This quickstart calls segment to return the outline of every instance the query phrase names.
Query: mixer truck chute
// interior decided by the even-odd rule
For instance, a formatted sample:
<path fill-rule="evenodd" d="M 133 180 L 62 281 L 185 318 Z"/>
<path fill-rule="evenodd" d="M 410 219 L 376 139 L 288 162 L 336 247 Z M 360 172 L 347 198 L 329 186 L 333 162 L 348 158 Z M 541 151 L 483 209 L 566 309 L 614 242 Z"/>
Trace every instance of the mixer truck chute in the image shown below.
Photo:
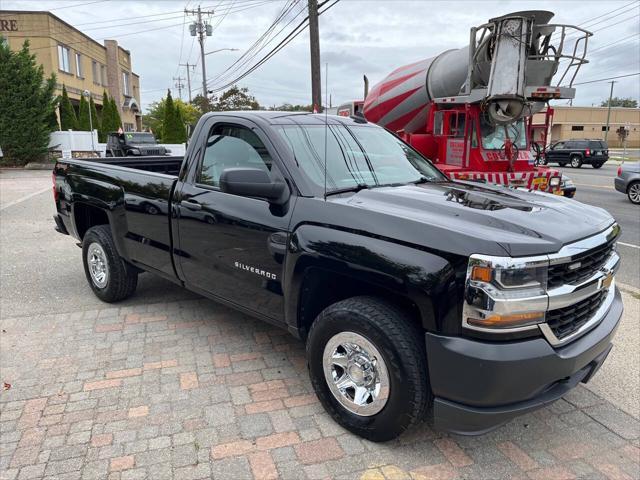
<path fill-rule="evenodd" d="M 578 71 L 586 61 L 587 41 L 592 34 L 578 27 L 548 24 L 554 14 L 546 11 L 522 11 L 492 19 L 485 25 L 471 28 L 469 46 L 446 51 L 437 56 L 398 68 L 371 89 L 364 102 L 364 114 L 367 119 L 399 134 L 409 143 L 432 160 L 451 178 L 483 181 L 559 192 L 559 172 L 555 169 L 536 167 L 531 148 L 531 119 L 534 113 L 541 111 L 550 99 L 574 99 L 575 91 L 572 85 Z"/>

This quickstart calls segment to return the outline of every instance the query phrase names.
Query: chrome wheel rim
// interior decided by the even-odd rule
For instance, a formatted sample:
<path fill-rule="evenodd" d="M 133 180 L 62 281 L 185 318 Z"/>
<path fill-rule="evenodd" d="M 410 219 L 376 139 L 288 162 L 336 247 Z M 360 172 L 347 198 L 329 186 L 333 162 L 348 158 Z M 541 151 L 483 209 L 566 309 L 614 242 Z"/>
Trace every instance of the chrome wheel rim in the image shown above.
<path fill-rule="evenodd" d="M 387 403 L 389 395 L 389 377 L 387 367 L 379 350 L 365 337 L 354 332 L 340 332 L 332 337 L 325 346 L 323 356 L 323 366 L 325 378 L 331 392 L 341 405 L 352 413 L 363 416 L 372 416 L 381 411 Z"/>
<path fill-rule="evenodd" d="M 640 203 L 640 183 L 635 183 L 637 184 L 630 185 L 628 193 L 629 197 L 633 203 Z"/>
<path fill-rule="evenodd" d="M 571 162 L 572 167 L 577 168 L 579 165 L 579 159 L 574 158 Z"/>
<path fill-rule="evenodd" d="M 106 255 L 102 246 L 97 243 L 92 243 L 87 250 L 87 262 L 91 278 L 94 284 L 99 288 L 103 288 L 107 285 L 109 276 Z"/>

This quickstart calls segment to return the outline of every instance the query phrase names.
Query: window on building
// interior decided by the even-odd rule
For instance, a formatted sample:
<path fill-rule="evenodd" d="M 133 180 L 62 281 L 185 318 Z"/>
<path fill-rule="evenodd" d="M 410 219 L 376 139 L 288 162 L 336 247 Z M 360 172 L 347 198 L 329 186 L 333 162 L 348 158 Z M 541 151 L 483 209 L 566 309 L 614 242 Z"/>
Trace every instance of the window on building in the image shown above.
<path fill-rule="evenodd" d="M 123 78 L 123 94 L 129 96 L 130 96 L 129 79 L 129 75 L 127 72 L 123 72 L 122 76 Z"/>
<path fill-rule="evenodd" d="M 59 69 L 64 72 L 71 73 L 70 60 L 70 52 L 69 48 L 62 45 L 58 45 L 58 55 Z"/>
<path fill-rule="evenodd" d="M 92 60 L 92 73 L 93 83 L 97 85 L 101 84 L 100 83 L 99 71 L 98 64 L 95 60 Z"/>
<path fill-rule="evenodd" d="M 128 132 L 133 131 L 135 131 L 135 125 L 131 123 L 124 123 L 124 130 Z"/>
<path fill-rule="evenodd" d="M 584 126 L 580 125 L 572 125 L 571 130 L 574 131 L 584 131 Z"/>
<path fill-rule="evenodd" d="M 76 67 L 76 76 L 79 78 L 84 78 L 83 71 L 82 59 L 82 55 L 80 53 L 76 53 L 75 55 Z"/>
<path fill-rule="evenodd" d="M 608 127 L 610 130 L 610 127 L 604 126 L 602 126 L 601 129 L 602 132 L 608 131 Z"/>

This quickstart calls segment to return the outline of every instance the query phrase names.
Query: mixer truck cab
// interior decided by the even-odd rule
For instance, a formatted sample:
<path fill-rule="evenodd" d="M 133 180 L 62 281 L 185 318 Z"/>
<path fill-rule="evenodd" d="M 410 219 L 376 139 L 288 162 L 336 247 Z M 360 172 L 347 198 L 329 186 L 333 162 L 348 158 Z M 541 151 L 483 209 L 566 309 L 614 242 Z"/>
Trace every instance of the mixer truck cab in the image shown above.
<path fill-rule="evenodd" d="M 242 111 L 208 113 L 199 119 L 184 157 L 60 159 L 53 170 L 56 230 L 79 239 L 88 287 L 104 302 L 117 302 L 134 294 L 139 274 L 149 272 L 291 332 L 305 343 L 309 373 L 315 392 L 330 416 L 350 431 L 374 441 L 390 440 L 432 413 L 437 428 L 465 434 L 481 434 L 527 411 L 545 406 L 592 377 L 608 355 L 623 309 L 613 277 L 620 262 L 615 245 L 621 229 L 606 211 L 564 198 L 521 189 L 447 179 L 430 161 L 396 135 L 359 117 L 326 116 L 307 113 Z"/>

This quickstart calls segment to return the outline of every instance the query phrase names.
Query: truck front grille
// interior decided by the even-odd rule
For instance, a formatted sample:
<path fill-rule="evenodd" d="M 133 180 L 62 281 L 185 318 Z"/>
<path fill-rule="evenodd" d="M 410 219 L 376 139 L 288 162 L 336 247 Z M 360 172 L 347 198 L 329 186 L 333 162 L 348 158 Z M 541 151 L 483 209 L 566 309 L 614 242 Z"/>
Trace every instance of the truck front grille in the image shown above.
<path fill-rule="evenodd" d="M 548 288 L 552 289 L 566 284 L 573 285 L 577 284 L 590 277 L 603 266 L 614 250 L 614 241 L 612 240 L 586 252 L 573 256 L 570 262 L 550 266 L 548 273 Z"/>
<path fill-rule="evenodd" d="M 595 314 L 603 303 L 608 293 L 608 290 L 603 289 L 597 293 L 581 301 L 567 307 L 548 311 L 546 318 L 549 326 L 558 340 L 561 340 L 567 336 L 578 330 L 590 320 Z"/>

